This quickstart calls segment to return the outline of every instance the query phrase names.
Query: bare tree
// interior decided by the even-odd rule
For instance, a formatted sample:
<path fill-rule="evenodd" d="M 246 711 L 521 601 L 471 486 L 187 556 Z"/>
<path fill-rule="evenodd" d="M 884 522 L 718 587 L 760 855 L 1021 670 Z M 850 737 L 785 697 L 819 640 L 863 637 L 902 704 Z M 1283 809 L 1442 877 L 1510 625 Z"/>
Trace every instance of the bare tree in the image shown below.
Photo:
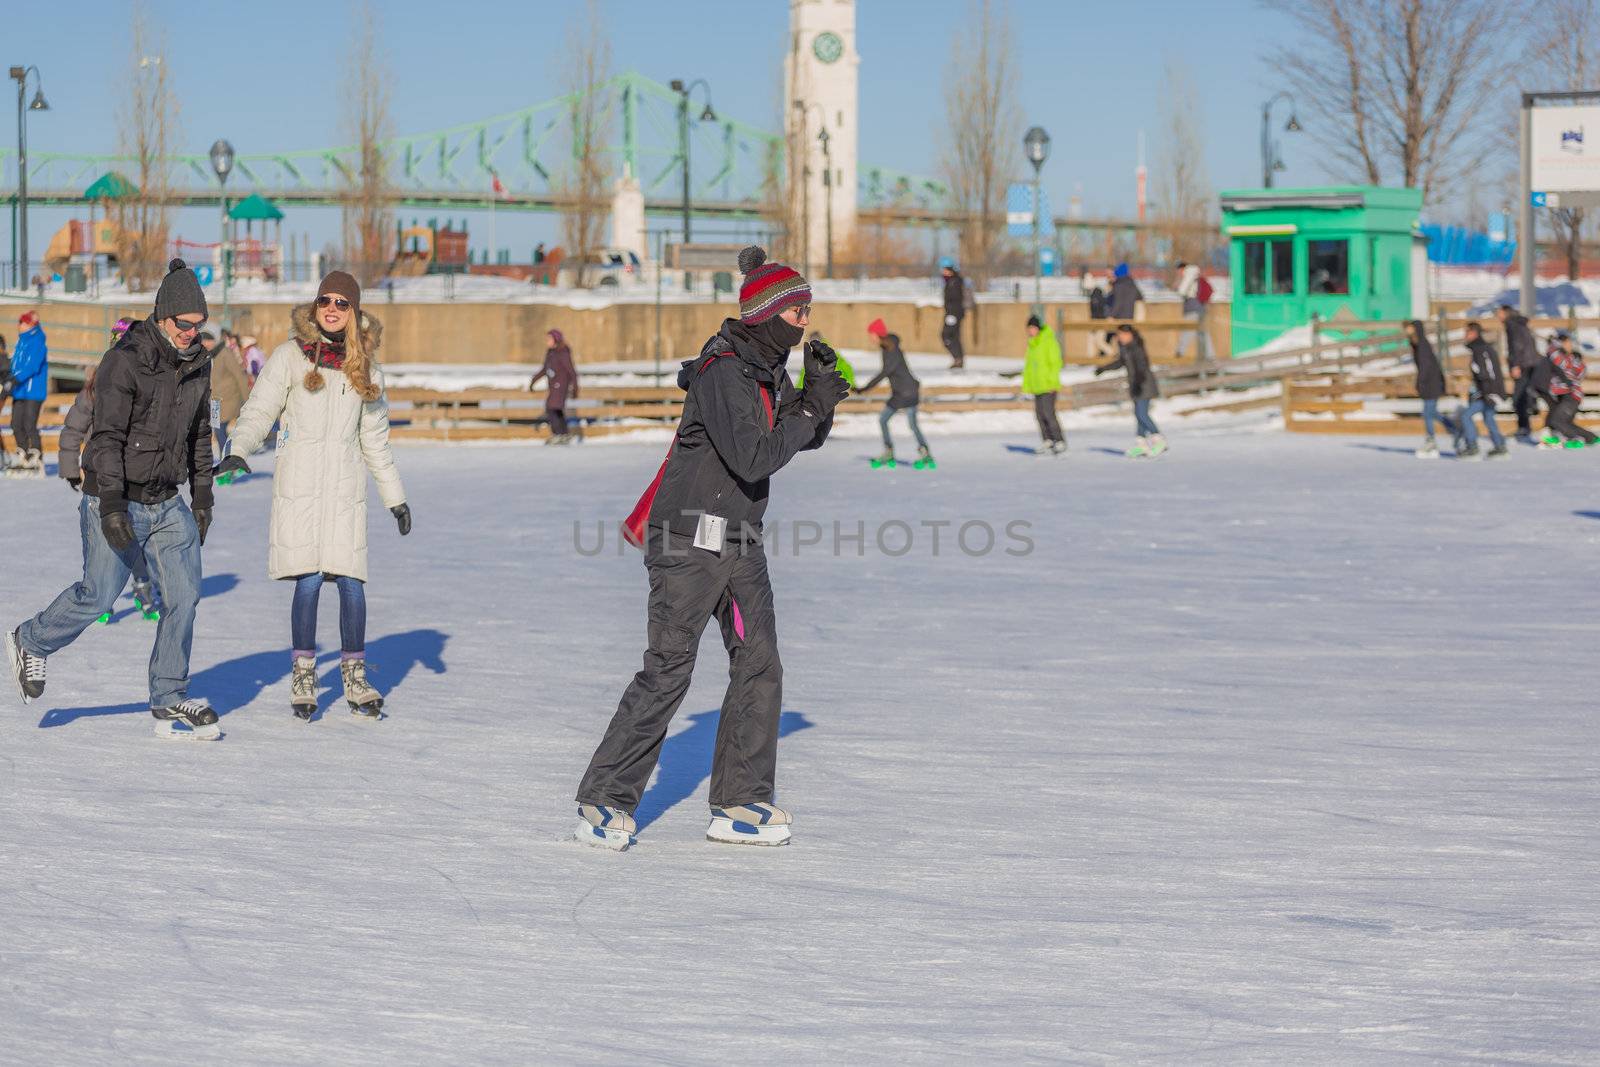
<path fill-rule="evenodd" d="M 135 190 L 106 204 L 118 234 L 118 260 L 125 283 L 132 292 L 153 288 L 165 274 L 170 226 L 170 208 L 173 198 L 173 178 L 168 158 L 181 138 L 178 103 L 172 90 L 164 40 L 152 27 L 143 3 L 134 4 L 126 81 L 118 110 L 119 154 L 131 160 Z"/>
<path fill-rule="evenodd" d="M 391 74 L 382 56 L 378 32 L 379 19 L 370 2 L 364 2 L 354 11 L 359 31 L 344 87 L 345 119 L 354 143 L 355 157 L 344 167 L 345 188 L 342 207 L 343 219 L 344 256 L 363 286 L 373 284 L 384 277 L 393 254 L 393 199 L 389 183 L 387 139 L 391 136 Z"/>
<path fill-rule="evenodd" d="M 563 202 L 562 231 L 566 262 L 572 263 L 577 286 L 586 286 L 595 252 L 603 246 L 604 227 L 609 213 L 607 194 L 612 169 L 605 149 L 611 119 L 603 97 L 603 86 L 609 75 L 611 50 L 596 0 L 587 0 L 582 17 L 568 33 L 566 82 L 569 93 L 569 121 L 573 152 L 570 172 L 563 172 L 556 181 L 558 196 Z"/>
<path fill-rule="evenodd" d="M 1592 90 L 1600 86 L 1600 9 L 1595 0 L 1545 0 L 1546 9 L 1542 14 L 1526 60 L 1520 65 L 1524 79 L 1537 78 L 1538 84 L 1526 86 L 1531 90 Z M 1552 209 L 1547 213 L 1558 242 L 1565 250 L 1568 279 L 1577 280 L 1581 269 L 1582 241 L 1588 214 L 1582 207 Z"/>
<path fill-rule="evenodd" d="M 1182 261 L 1203 263 L 1213 242 L 1207 240 L 1208 224 L 1211 220 L 1214 195 L 1204 164 L 1204 129 L 1198 106 L 1198 97 L 1186 66 L 1179 60 L 1169 59 L 1164 70 L 1160 135 L 1156 156 L 1157 223 L 1160 231 L 1170 242 L 1174 255 Z"/>
<path fill-rule="evenodd" d="M 1390 180 L 1421 189 L 1428 204 L 1440 201 L 1458 175 L 1465 151 L 1480 137 L 1493 136 L 1493 124 L 1482 123 L 1483 108 L 1505 84 L 1514 65 L 1484 54 L 1487 46 L 1505 47 L 1516 30 L 1506 28 L 1502 5 L 1493 0 L 1262 0 L 1300 26 L 1304 38 L 1269 57 L 1309 118 L 1306 129 L 1351 175 L 1372 185 Z"/>
<path fill-rule="evenodd" d="M 969 26 L 955 37 L 945 79 L 945 117 L 943 166 L 953 207 L 961 217 L 960 247 L 963 271 L 978 284 L 987 280 L 997 244 L 1005 223 L 1005 192 L 1013 170 L 1008 162 L 1020 158 L 1021 119 L 1016 100 L 1017 69 L 1014 37 L 1004 0 L 969 0 Z"/>

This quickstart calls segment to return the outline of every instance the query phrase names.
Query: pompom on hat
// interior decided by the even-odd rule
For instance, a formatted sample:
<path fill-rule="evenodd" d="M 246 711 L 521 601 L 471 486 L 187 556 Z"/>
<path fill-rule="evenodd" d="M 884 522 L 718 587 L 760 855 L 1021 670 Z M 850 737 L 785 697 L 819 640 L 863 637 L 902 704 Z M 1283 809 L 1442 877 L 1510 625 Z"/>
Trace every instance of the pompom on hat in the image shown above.
<path fill-rule="evenodd" d="M 806 279 L 791 267 L 775 262 L 768 264 L 765 249 L 753 245 L 745 248 L 738 254 L 738 265 L 744 280 L 740 289 L 740 318 L 746 325 L 755 325 L 770 319 L 788 306 L 809 304 L 812 300 L 812 292 Z"/>

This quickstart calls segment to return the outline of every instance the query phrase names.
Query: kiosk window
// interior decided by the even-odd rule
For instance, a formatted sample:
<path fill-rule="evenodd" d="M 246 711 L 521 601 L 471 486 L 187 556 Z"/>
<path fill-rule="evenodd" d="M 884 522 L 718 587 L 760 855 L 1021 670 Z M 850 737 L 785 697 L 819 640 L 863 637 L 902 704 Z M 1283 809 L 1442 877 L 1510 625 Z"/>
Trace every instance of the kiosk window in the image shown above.
<path fill-rule="evenodd" d="M 1248 241 L 1244 243 L 1245 273 L 1244 292 L 1248 295 L 1288 295 L 1294 293 L 1293 260 L 1293 244 L 1290 239 L 1276 240 Z"/>
<path fill-rule="evenodd" d="M 1316 240 L 1308 242 L 1308 290 L 1311 295 L 1349 294 L 1349 240 L 1335 240 Z"/>

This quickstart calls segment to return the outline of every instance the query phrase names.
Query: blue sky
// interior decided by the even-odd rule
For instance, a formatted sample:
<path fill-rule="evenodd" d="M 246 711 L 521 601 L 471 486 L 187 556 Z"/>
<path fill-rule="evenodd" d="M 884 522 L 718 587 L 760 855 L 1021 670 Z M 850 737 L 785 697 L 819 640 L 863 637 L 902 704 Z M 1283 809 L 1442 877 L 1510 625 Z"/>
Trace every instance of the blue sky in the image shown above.
<path fill-rule="evenodd" d="M 1019 95 L 1025 124 L 1044 125 L 1055 142 L 1043 179 L 1058 212 L 1080 186 L 1089 214 L 1131 215 L 1138 130 L 1157 137 L 1165 59 L 1183 61 L 1200 96 L 1210 177 L 1218 189 L 1259 182 L 1259 106 L 1276 86 L 1262 54 L 1288 34 L 1284 20 L 1250 0 L 1010 0 L 1022 70 Z M 221 135 L 243 152 L 313 148 L 341 143 L 340 62 L 355 26 L 354 6 L 340 1 L 149 0 L 151 23 L 167 32 L 169 60 L 181 103 L 185 150 L 202 151 Z M 390 0 L 375 4 L 395 76 L 393 108 L 397 132 L 422 132 L 519 108 L 562 92 L 563 42 L 578 3 L 531 0 L 442 3 Z M 657 79 L 706 77 L 720 113 L 775 128 L 787 0 L 601 0 L 618 70 L 635 69 Z M 943 73 L 955 38 L 969 21 L 966 0 L 858 0 L 858 37 L 861 54 L 861 159 L 916 173 L 937 173 Z M 4 62 L 38 64 L 52 109 L 29 120 L 30 146 L 37 150 L 110 151 L 115 148 L 114 97 L 127 58 L 111 43 L 126 39 L 130 8 L 126 0 L 76 0 L 72 4 L 15 4 L 6 19 Z M 524 260 L 523 246 L 554 235 L 554 220 L 540 215 L 511 219 L 501 213 L 498 241 Z M 1323 180 L 1310 142 L 1293 136 L 1286 144 L 1284 186 Z M 285 225 L 320 242 L 333 234 L 332 212 L 301 209 Z M 214 215 L 196 210 L 180 214 L 178 230 L 195 239 L 214 240 Z M 34 209 L 34 254 L 67 214 Z M 0 117 L 0 138 L 14 144 L 14 124 Z M 475 245 L 487 225 L 474 223 Z"/>

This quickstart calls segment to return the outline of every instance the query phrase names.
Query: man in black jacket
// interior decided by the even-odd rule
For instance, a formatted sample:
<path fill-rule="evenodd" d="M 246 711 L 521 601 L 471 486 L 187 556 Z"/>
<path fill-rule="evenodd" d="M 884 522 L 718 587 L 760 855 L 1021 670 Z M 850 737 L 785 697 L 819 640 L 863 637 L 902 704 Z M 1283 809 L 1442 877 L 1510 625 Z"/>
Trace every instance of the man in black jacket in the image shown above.
<path fill-rule="evenodd" d="M 584 775 L 576 796 L 580 816 L 574 836 L 584 843 L 620 850 L 632 843 L 637 805 L 659 757 L 668 726 L 688 688 L 702 631 L 711 617 L 717 617 L 730 658 L 730 681 L 720 713 L 710 784 L 711 822 L 707 838 L 731 843 L 782 844 L 789 839 L 789 814 L 773 805 L 782 684 L 773 599 L 761 534 L 770 477 L 801 451 L 820 447 L 829 434 L 834 407 L 848 392 L 828 346 L 815 340 L 806 347 L 805 390 L 795 394 L 784 365 L 791 348 L 803 339 L 812 294 L 804 278 L 786 265 L 765 263 L 765 251 L 752 246 L 739 254 L 741 317 L 727 320 L 694 360 L 684 363 L 678 382 L 688 392 L 676 439 L 655 481 L 627 524 L 629 539 L 643 546 L 649 576 L 648 649 Z"/>
<path fill-rule="evenodd" d="M 88 450 L 84 456 L 80 524 L 84 558 L 84 578 L 60 594 L 50 606 L 5 636 L 11 668 L 25 703 L 43 693 L 46 658 L 73 642 L 96 618 L 113 607 L 135 567 L 136 553 L 144 552 L 159 576 L 164 604 L 149 665 L 149 704 L 162 736 L 201 740 L 221 737 L 215 712 L 201 700 L 187 698 L 190 653 L 201 578 L 201 548 L 211 521 L 212 479 L 209 415 L 209 364 L 198 334 L 207 317 L 206 299 L 192 271 L 175 259 L 158 292 L 152 317 L 135 324 L 103 357 L 95 377 L 95 404 Z M 183 484 L 189 488 L 193 511 L 177 494 Z"/>
<path fill-rule="evenodd" d="M 962 369 L 964 365 L 964 350 L 961 338 L 961 324 L 966 312 L 966 290 L 964 280 L 958 269 L 953 266 L 944 266 L 942 270 L 944 319 L 941 340 L 952 357 L 951 369 Z"/>
<path fill-rule="evenodd" d="M 1517 421 L 1517 439 L 1528 443 L 1532 443 L 1531 416 L 1537 409 L 1538 397 L 1549 389 L 1547 362 L 1539 353 L 1537 344 L 1526 317 L 1508 305 L 1501 305 L 1496 310 L 1496 316 L 1505 331 L 1508 367 L 1515 383 L 1512 399 Z"/>
<path fill-rule="evenodd" d="M 1479 454 L 1474 418 L 1480 416 L 1493 444 L 1487 458 L 1496 459 L 1507 456 L 1506 442 L 1496 422 L 1496 402 L 1507 396 L 1498 353 L 1484 338 L 1479 323 L 1470 321 L 1465 328 L 1473 386 L 1468 405 L 1464 409 L 1459 430 L 1463 444 L 1457 451 L 1464 458 L 1476 458 Z"/>

